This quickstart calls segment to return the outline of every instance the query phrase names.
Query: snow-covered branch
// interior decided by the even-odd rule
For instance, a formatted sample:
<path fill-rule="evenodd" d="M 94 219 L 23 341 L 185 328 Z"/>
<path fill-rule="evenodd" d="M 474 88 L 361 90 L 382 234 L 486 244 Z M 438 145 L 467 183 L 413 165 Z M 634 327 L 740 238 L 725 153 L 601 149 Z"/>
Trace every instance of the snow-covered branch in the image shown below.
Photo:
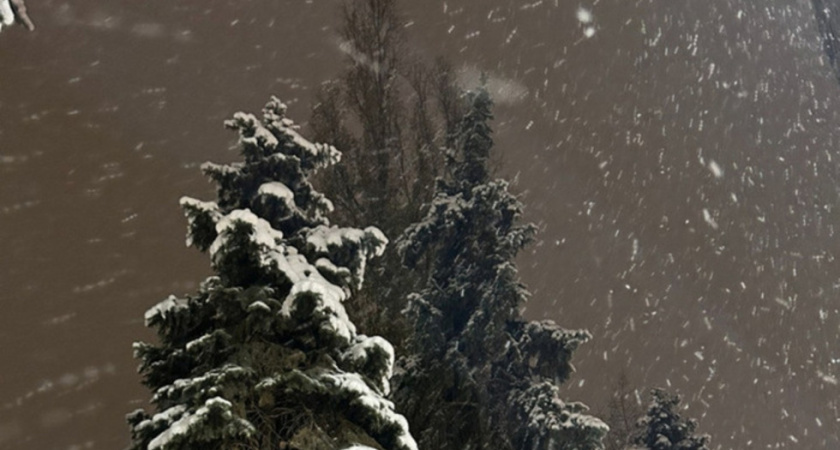
<path fill-rule="evenodd" d="M 0 32 L 5 27 L 11 27 L 16 21 L 25 27 L 32 32 L 35 28 L 34 24 L 28 15 L 24 0 L 0 0 Z"/>

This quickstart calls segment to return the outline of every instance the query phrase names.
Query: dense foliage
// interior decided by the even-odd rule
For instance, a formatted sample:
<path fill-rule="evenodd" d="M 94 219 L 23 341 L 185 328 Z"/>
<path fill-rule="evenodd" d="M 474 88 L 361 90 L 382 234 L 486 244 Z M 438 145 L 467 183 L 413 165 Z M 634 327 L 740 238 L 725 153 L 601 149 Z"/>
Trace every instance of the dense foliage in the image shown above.
<path fill-rule="evenodd" d="M 308 179 L 315 171 L 339 162 L 340 153 L 332 146 L 311 143 L 299 135 L 293 122 L 285 117 L 286 107 L 274 97 L 265 107 L 262 121 L 250 114 L 238 113 L 225 125 L 239 132 L 243 161 L 227 165 L 206 164 L 201 168 L 218 186 L 218 201 L 208 203 L 185 197 L 181 202 L 189 221 L 188 244 L 209 253 L 216 275 L 206 280 L 197 294 L 184 298 L 170 297 L 147 312 L 146 323 L 157 331 L 160 344 L 137 343 L 135 347 L 145 384 L 153 391 L 154 415 L 140 409 L 129 416 L 135 449 L 340 449 L 362 444 L 373 448 L 410 450 L 416 448 L 404 418 L 394 412 L 387 398 L 394 357 L 393 347 L 382 338 L 358 334 L 343 305 L 351 291 L 362 285 L 367 260 L 382 253 L 387 240 L 377 228 L 356 229 L 330 226 L 325 216 L 332 208 L 331 202 L 314 190 Z"/>
<path fill-rule="evenodd" d="M 401 360 L 396 402 L 409 419 L 422 448 L 449 449 L 599 449 L 607 427 L 599 420 L 586 414 L 587 407 L 579 403 L 567 403 L 560 399 L 558 385 L 569 377 L 573 370 L 570 361 L 573 351 L 590 337 L 586 331 L 568 331 L 551 322 L 527 322 L 518 312 L 530 294 L 519 282 L 514 260 L 518 252 L 531 241 L 536 227 L 518 224 L 523 206 L 508 190 L 508 182 L 490 179 L 487 164 L 493 143 L 490 126 L 492 101 L 484 88 L 466 95 L 467 109 L 447 156 L 447 177 L 438 180 L 435 195 L 424 219 L 410 226 L 398 245 L 405 263 L 410 269 L 426 263 L 432 267 L 424 288 L 410 297 L 407 313 L 415 329 L 409 341 L 409 356 Z"/>
<path fill-rule="evenodd" d="M 650 450 L 708 450 L 707 445 L 710 439 L 707 435 L 694 435 L 698 423 L 692 419 L 684 419 L 676 412 L 680 402 L 679 396 L 669 393 L 662 389 L 655 389 L 651 391 L 652 400 L 645 417 L 639 421 L 640 430 L 634 443 Z"/>

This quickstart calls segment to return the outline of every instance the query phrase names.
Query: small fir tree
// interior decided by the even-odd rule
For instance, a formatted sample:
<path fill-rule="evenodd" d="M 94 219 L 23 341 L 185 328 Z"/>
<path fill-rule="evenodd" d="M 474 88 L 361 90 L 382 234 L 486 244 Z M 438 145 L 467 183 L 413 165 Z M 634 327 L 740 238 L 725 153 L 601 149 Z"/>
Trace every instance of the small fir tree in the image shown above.
<path fill-rule="evenodd" d="M 707 444 L 711 441 L 708 435 L 694 435 L 698 423 L 692 419 L 683 419 L 676 411 L 680 403 L 680 397 L 661 389 L 652 389 L 652 401 L 645 416 L 639 422 L 639 431 L 634 440 L 635 444 L 650 450 L 708 450 Z"/>
<path fill-rule="evenodd" d="M 226 165 L 206 163 L 201 169 L 218 185 L 218 202 L 202 202 L 188 197 L 180 200 L 189 221 L 187 244 L 209 253 L 216 275 L 206 280 L 197 294 L 183 298 L 170 297 L 145 313 L 146 324 L 157 331 L 160 344 L 136 343 L 135 350 L 146 385 L 153 391 L 154 415 L 140 409 L 128 416 L 135 449 L 339 449 L 344 448 L 417 449 L 404 418 L 394 412 L 392 403 L 386 400 L 394 359 L 393 348 L 385 339 L 358 334 L 343 305 L 351 291 L 361 286 L 367 260 L 382 253 L 386 240 L 377 228 L 358 229 L 329 226 L 325 215 L 333 206 L 309 184 L 308 176 L 339 161 L 340 154 L 332 146 L 313 144 L 299 135 L 293 122 L 285 117 L 286 106 L 274 97 L 265 107 L 262 121 L 250 114 L 238 113 L 225 126 L 239 132 L 243 161 Z"/>
<path fill-rule="evenodd" d="M 573 373 L 570 358 L 577 346 L 591 338 L 586 331 L 568 331 L 549 321 L 527 322 L 519 312 L 529 294 L 519 282 L 514 260 L 518 252 L 534 238 L 535 226 L 518 224 L 523 206 L 508 190 L 508 183 L 501 180 L 490 181 L 487 165 L 493 143 L 490 126 L 492 101 L 484 87 L 467 95 L 467 110 L 453 139 L 454 146 L 447 154 L 448 178 L 438 180 L 436 194 L 424 219 L 408 228 L 398 247 L 409 269 L 425 263 L 432 268 L 424 289 L 410 297 L 407 313 L 416 331 L 410 339 L 410 356 L 401 360 L 396 402 L 407 415 L 423 448 L 448 449 L 599 449 L 607 427 L 599 420 L 586 414 L 587 407 L 579 403 L 567 403 L 560 399 L 558 385 Z"/>

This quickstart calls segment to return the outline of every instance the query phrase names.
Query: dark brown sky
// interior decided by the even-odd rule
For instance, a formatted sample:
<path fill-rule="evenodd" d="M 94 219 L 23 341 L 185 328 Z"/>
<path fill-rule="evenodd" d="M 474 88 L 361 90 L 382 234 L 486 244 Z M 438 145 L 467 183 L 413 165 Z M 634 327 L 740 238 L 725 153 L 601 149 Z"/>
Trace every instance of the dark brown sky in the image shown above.
<path fill-rule="evenodd" d="M 590 330 L 595 337 L 575 358 L 579 373 L 569 382 L 568 397 L 599 407 L 621 368 L 637 386 L 668 386 L 684 395 L 703 430 L 714 434 L 713 449 L 830 448 L 840 447 L 837 379 L 840 272 L 838 253 L 838 86 L 822 54 L 810 1 L 540 0 L 531 2 L 434 0 L 403 3 L 413 51 L 428 58 L 443 53 L 461 67 L 465 82 L 489 71 L 497 100 L 497 148 L 541 233 L 539 243 L 520 260 L 520 271 L 535 295 L 526 314 Z M 142 312 L 170 293 L 189 293 L 208 272 L 208 261 L 183 245 L 184 223 L 176 201 L 182 195 L 212 197 L 196 166 L 205 160 L 230 161 L 235 137 L 221 128 L 221 121 L 239 109 L 257 110 L 272 92 L 290 101 L 292 118 L 305 122 L 313 89 L 340 71 L 342 58 L 334 32 L 337 1 L 288 0 L 140 2 L 125 0 L 45 1 L 28 5 L 38 31 L 6 30 L 0 34 L 0 324 L 0 449 L 122 448 L 129 440 L 122 416 L 149 398 L 134 372 L 130 342 L 152 337 L 142 326 Z"/>

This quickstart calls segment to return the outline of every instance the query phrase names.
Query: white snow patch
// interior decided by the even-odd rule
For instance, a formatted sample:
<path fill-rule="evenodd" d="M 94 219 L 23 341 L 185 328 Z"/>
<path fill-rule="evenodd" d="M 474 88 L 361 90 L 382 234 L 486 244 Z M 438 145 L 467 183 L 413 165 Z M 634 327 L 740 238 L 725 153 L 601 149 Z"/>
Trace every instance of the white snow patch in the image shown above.
<path fill-rule="evenodd" d="M 188 352 L 197 347 L 202 345 L 206 342 L 213 338 L 211 334 L 205 334 L 198 338 L 188 342 L 185 346 L 185 348 Z"/>
<path fill-rule="evenodd" d="M 220 397 L 214 397 L 206 401 L 204 405 L 192 414 L 187 413 L 178 420 L 173 423 L 163 432 L 154 438 L 148 445 L 148 450 L 154 450 L 167 448 L 168 444 L 178 437 L 189 433 L 194 426 L 206 420 L 211 409 L 221 409 L 229 412 L 233 405 L 228 401 Z"/>
<path fill-rule="evenodd" d="M 162 412 L 156 414 L 152 417 L 152 421 L 155 422 L 159 421 L 164 422 L 168 422 L 170 423 L 178 417 L 180 417 L 186 410 L 186 405 L 180 404 L 169 408 Z"/>
<path fill-rule="evenodd" d="M 354 264 L 350 264 L 356 278 L 356 283 L 359 288 L 363 282 L 367 260 L 371 258 L 381 256 L 384 252 L 389 239 L 377 227 L 368 227 L 363 230 L 355 228 L 341 228 L 321 225 L 313 229 L 307 234 L 306 241 L 308 246 L 319 254 L 328 254 L 332 251 L 343 252 L 342 248 L 348 246 L 357 248 L 359 253 Z M 319 260 L 315 265 L 336 273 L 347 269 L 343 269 Z"/>
<path fill-rule="evenodd" d="M 319 280 L 308 279 L 295 283 L 282 308 L 282 313 L 287 316 L 291 315 L 298 308 L 298 301 L 304 294 L 314 294 L 317 298 L 317 303 L 314 308 L 313 315 L 326 316 L 331 331 L 349 343 L 356 334 L 356 327 L 350 320 L 342 303 L 346 298 L 346 293 L 342 290 L 319 276 Z"/>
<path fill-rule="evenodd" d="M 201 417 L 197 415 L 188 415 L 177 421 L 162 433 L 157 436 L 149 443 L 148 448 L 150 450 L 155 450 L 164 448 L 176 437 L 185 434 L 197 423 L 201 420 Z"/>
<path fill-rule="evenodd" d="M 311 245 L 318 253 L 328 253 L 331 246 L 334 248 L 343 246 L 345 240 L 349 242 L 359 243 L 365 234 L 362 230 L 354 228 L 341 228 L 333 226 L 331 227 L 321 225 L 313 229 L 306 237 L 307 244 Z"/>
<path fill-rule="evenodd" d="M 270 196 L 279 200 L 291 209 L 295 207 L 294 198 L 294 192 L 281 182 L 270 182 L 262 184 L 258 190 L 258 195 Z"/>
<path fill-rule="evenodd" d="M 379 386 L 385 395 L 390 394 L 390 386 L 389 381 L 393 374 L 393 368 L 395 360 L 395 355 L 393 345 L 382 337 L 377 336 L 369 337 L 364 335 L 357 336 L 357 342 L 344 352 L 343 357 L 344 359 L 355 362 L 360 361 L 367 361 L 371 358 L 370 354 L 378 350 L 384 352 L 386 356 L 386 366 L 385 370 L 381 375 L 381 379 L 377 380 Z"/>
<path fill-rule="evenodd" d="M 268 313 L 272 312 L 271 311 L 271 308 L 265 303 L 261 301 L 256 301 L 247 307 L 248 312 L 261 311 Z"/>
<path fill-rule="evenodd" d="M 171 294 L 168 298 L 162 301 L 148 310 L 146 312 L 144 316 L 146 326 L 148 327 L 151 321 L 158 316 L 164 317 L 171 313 L 171 312 L 187 308 L 187 302 L 172 295 Z"/>
<path fill-rule="evenodd" d="M 393 403 L 383 398 L 370 389 L 360 376 L 354 373 L 344 373 L 340 374 L 327 374 L 323 376 L 324 381 L 334 386 L 339 390 L 354 394 L 359 403 L 378 415 L 381 422 L 391 424 L 400 430 L 400 434 L 397 439 L 401 447 L 407 448 L 413 450 L 417 450 L 417 445 L 413 438 L 408 432 L 409 427 L 406 419 L 401 415 L 395 412 Z"/>
<path fill-rule="evenodd" d="M 219 220 L 216 225 L 216 229 L 218 236 L 211 246 L 210 253 L 213 258 L 226 243 L 235 228 L 237 224 L 245 223 L 252 226 L 251 238 L 255 243 L 269 249 L 277 246 L 283 239 L 283 235 L 280 231 L 273 229 L 267 221 L 257 216 L 247 209 L 240 209 L 233 211 Z"/>

